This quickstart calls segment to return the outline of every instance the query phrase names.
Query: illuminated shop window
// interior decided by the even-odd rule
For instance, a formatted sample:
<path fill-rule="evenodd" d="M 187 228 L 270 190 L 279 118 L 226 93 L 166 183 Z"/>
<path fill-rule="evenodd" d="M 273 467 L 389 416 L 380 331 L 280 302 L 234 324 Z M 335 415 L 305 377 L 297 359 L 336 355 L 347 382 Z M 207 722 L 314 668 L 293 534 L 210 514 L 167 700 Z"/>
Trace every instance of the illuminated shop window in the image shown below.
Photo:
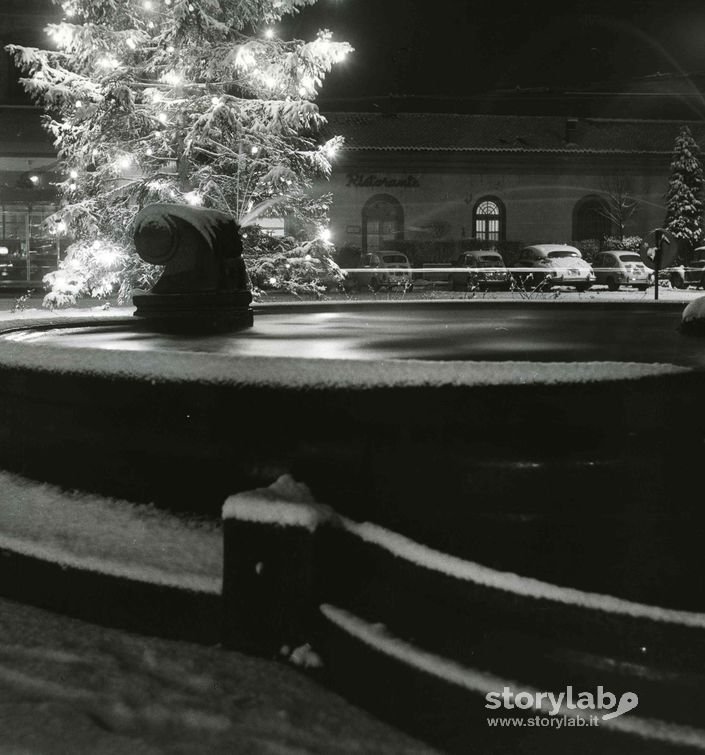
<path fill-rule="evenodd" d="M 56 210 L 52 204 L 6 204 L 0 205 L 0 283 L 29 282 L 40 282 L 45 274 L 56 269 L 60 252 L 59 245 L 62 240 L 51 234 L 43 224 L 45 219 Z"/>

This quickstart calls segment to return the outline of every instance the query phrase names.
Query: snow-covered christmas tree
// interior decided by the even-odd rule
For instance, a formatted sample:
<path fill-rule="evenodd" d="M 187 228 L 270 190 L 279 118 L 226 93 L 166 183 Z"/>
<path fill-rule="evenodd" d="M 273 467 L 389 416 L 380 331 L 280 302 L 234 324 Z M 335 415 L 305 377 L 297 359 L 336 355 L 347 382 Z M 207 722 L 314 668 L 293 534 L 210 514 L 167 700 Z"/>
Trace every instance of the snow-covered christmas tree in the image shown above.
<path fill-rule="evenodd" d="M 675 142 L 671 165 L 671 172 L 666 196 L 667 210 L 664 227 L 674 238 L 686 240 L 692 249 L 700 242 L 703 231 L 703 172 L 700 149 L 688 126 L 682 126 Z"/>
<path fill-rule="evenodd" d="M 352 50 L 348 43 L 334 41 L 331 31 L 321 30 L 314 39 L 285 41 L 277 35 L 276 24 L 317 0 L 53 0 L 63 10 L 63 20 L 46 28 L 56 50 L 8 46 L 19 67 L 25 71 L 24 87 L 46 111 L 45 124 L 54 138 L 63 175 L 61 209 L 50 221 L 73 240 L 59 271 L 49 276 L 48 305 L 68 304 L 81 295 L 106 296 L 117 291 L 122 301 L 136 288 L 149 287 L 161 271 L 138 258 L 132 244 L 132 222 L 139 209 L 152 202 L 186 203 L 219 209 L 232 215 L 241 225 L 246 258 L 254 286 L 265 284 L 298 292 L 320 290 L 317 271 L 324 270 L 332 248 L 327 235 L 329 196 L 317 197 L 311 191 L 314 179 L 329 175 L 339 138 L 322 140 L 319 135 L 324 119 L 313 102 L 326 74 Z"/>

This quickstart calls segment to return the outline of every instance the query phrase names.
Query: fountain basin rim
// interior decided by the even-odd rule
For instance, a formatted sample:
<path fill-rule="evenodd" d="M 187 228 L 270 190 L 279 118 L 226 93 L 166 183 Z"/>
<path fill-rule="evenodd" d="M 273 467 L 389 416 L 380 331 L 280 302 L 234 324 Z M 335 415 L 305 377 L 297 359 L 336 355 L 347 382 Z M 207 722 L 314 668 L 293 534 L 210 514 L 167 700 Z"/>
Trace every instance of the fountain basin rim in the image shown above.
<path fill-rule="evenodd" d="M 447 299 L 410 300 L 397 299 L 384 301 L 359 300 L 288 301 L 284 302 L 268 301 L 253 302 L 251 306 L 256 314 L 268 312 L 277 313 L 291 311 L 298 313 L 307 312 L 361 311 L 412 310 L 439 308 L 454 310 L 478 309 L 489 310 L 504 307 L 522 309 L 536 309 L 578 311 L 614 311 L 623 310 L 636 312 L 644 309 L 677 312 L 681 313 L 689 301 L 677 301 L 651 300 L 634 302 L 630 301 L 609 301 L 605 302 L 585 301 L 570 301 L 550 299 Z"/>
<path fill-rule="evenodd" d="M 130 351 L 128 360 L 125 351 L 86 347 L 60 346 L 20 339 L 26 333 L 68 329 L 72 330 L 115 326 L 134 327 L 135 321 L 130 317 L 98 317 L 89 318 L 50 318 L 0 324 L 0 370 L 24 370 L 42 374 L 57 374 L 122 379 L 154 384 L 191 384 L 312 390 L 457 387 L 526 387 L 546 385 L 571 385 L 673 377 L 698 372 L 694 368 L 665 363 L 602 361 L 565 362 L 517 361 L 443 361 L 412 359 L 367 360 L 223 355 L 210 353 L 205 360 L 202 354 L 185 351 Z M 238 337 L 248 338 L 246 332 Z"/>

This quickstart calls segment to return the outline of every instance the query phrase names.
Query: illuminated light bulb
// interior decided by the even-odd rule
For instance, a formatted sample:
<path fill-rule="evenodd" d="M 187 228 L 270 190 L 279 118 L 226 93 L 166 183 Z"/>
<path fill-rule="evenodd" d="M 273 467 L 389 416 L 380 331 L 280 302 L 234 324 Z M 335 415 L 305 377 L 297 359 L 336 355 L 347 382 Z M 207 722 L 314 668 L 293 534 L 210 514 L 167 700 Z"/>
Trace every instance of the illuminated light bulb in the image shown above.
<path fill-rule="evenodd" d="M 78 173 L 75 169 L 70 171 L 70 178 L 75 179 L 79 178 L 78 177 Z"/>
<path fill-rule="evenodd" d="M 165 4 L 166 6 L 170 6 L 172 1 L 173 0 L 165 0 Z"/>
<path fill-rule="evenodd" d="M 144 0 L 143 5 L 144 8 L 149 11 L 153 10 L 154 5 L 153 4 L 152 0 Z"/>
<path fill-rule="evenodd" d="M 39 176 L 33 174 L 33 175 L 30 176 L 29 179 L 33 184 L 36 184 L 40 181 Z"/>
<path fill-rule="evenodd" d="M 193 12 L 195 9 L 193 5 L 191 4 L 188 5 L 188 10 L 191 12 Z"/>
<path fill-rule="evenodd" d="M 216 106 L 221 104 L 221 101 L 219 97 L 215 96 L 214 95 L 211 99 L 211 101 L 212 105 Z"/>
<path fill-rule="evenodd" d="M 76 100 L 75 105 L 78 109 L 79 108 L 83 106 L 83 104 L 82 100 L 78 99 L 80 100 Z"/>
<path fill-rule="evenodd" d="M 175 71 L 170 71 L 161 76 L 161 81 L 174 87 L 178 86 L 183 83 L 183 77 L 179 72 Z"/>
<path fill-rule="evenodd" d="M 148 28 L 150 29 L 154 29 L 155 27 L 155 25 L 153 21 L 149 21 L 147 25 Z"/>
<path fill-rule="evenodd" d="M 97 61 L 97 65 L 103 68 L 108 69 L 113 69 L 118 67 L 119 63 L 113 56 L 107 56 L 102 58 Z"/>
<path fill-rule="evenodd" d="M 251 51 L 243 47 L 240 47 L 236 55 L 236 65 L 240 67 L 245 68 L 252 66 L 255 62 L 255 58 Z"/>
<path fill-rule="evenodd" d="M 73 36 L 71 29 L 61 26 L 58 28 L 54 29 L 49 32 L 49 36 L 53 39 L 54 43 L 60 48 L 64 48 L 69 46 L 72 40 Z"/>
<path fill-rule="evenodd" d="M 124 169 L 129 168 L 132 162 L 131 158 L 128 156 L 124 156 L 119 160 L 118 164 L 120 167 Z"/>
<path fill-rule="evenodd" d="M 160 112 L 158 115 L 158 119 L 161 123 L 165 124 L 167 122 L 168 118 L 167 114 L 164 112 Z"/>
<path fill-rule="evenodd" d="M 153 155 L 153 149 L 150 147 L 149 146 L 146 150 L 146 154 L 149 156 Z"/>
<path fill-rule="evenodd" d="M 251 151 L 251 154 L 257 154 L 259 150 L 259 147 L 257 146 L 253 146 L 250 151 Z"/>
<path fill-rule="evenodd" d="M 77 187 L 77 185 L 73 182 L 69 184 L 68 189 L 71 191 L 75 191 Z"/>
<path fill-rule="evenodd" d="M 56 226 L 56 231 L 59 233 L 64 233 L 67 229 L 66 223 L 62 221 L 60 221 Z"/>
<path fill-rule="evenodd" d="M 273 38 L 275 33 L 273 29 L 269 28 L 265 30 L 264 34 L 265 38 L 269 39 Z"/>
<path fill-rule="evenodd" d="M 325 229 L 321 231 L 320 237 L 321 239 L 326 242 L 330 242 L 332 235 L 331 231 L 329 229 Z"/>
<path fill-rule="evenodd" d="M 183 196 L 187 203 L 194 206 L 199 206 L 203 204 L 203 200 L 199 192 L 195 190 L 190 192 L 185 193 Z"/>
<path fill-rule="evenodd" d="M 163 134 L 163 132 L 159 130 L 157 130 L 154 132 L 154 136 L 157 138 L 161 138 Z"/>
<path fill-rule="evenodd" d="M 310 261 L 312 258 L 310 254 L 306 254 L 304 258 L 306 262 L 307 261 Z"/>
<path fill-rule="evenodd" d="M 270 277 L 269 281 L 270 285 L 276 285 L 277 281 L 278 280 L 274 277 Z"/>

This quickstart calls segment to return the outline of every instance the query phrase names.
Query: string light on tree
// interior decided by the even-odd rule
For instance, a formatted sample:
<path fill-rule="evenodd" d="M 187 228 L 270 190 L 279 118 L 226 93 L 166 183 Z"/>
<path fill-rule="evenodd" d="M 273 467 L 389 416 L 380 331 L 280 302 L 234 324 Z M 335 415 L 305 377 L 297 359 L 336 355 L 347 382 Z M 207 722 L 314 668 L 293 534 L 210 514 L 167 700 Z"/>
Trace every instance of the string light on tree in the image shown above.
<path fill-rule="evenodd" d="M 46 122 L 67 175 L 58 217 L 70 218 L 71 245 L 51 283 L 51 304 L 71 303 L 76 295 L 117 293 L 126 301 L 134 285 L 146 286 L 159 273 L 135 256 L 130 232 L 132 219 L 141 206 L 153 202 L 176 202 L 216 208 L 232 215 L 241 226 L 245 255 L 255 286 L 282 285 L 295 292 L 317 292 L 316 262 L 331 251 L 315 229 L 326 228 L 330 196 L 318 196 L 317 180 L 328 178 L 337 143 L 322 136 L 325 122 L 314 102 L 327 73 L 352 50 L 325 30 L 307 40 L 282 41 L 280 21 L 318 0 L 154 0 L 61 0 L 64 15 L 73 19 L 49 27 L 54 51 L 8 46 L 18 66 L 25 71 L 28 93 L 52 115 Z M 292 229 L 291 234 L 272 237 L 265 230 L 273 225 Z"/>

